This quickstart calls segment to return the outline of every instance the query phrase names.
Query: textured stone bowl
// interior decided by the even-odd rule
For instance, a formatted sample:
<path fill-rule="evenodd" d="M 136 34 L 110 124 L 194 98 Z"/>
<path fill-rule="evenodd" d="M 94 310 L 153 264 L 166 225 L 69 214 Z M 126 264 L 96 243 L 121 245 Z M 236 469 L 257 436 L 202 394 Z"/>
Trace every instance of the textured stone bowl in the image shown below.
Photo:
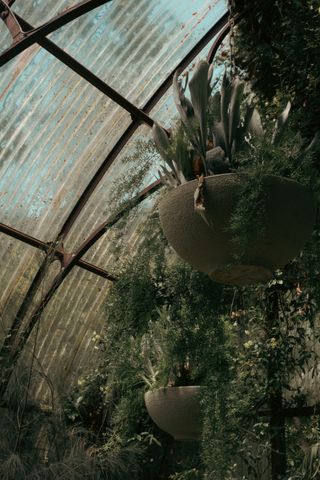
<path fill-rule="evenodd" d="M 199 397 L 201 386 L 186 386 L 184 387 L 172 387 L 162 388 L 152 391 L 145 392 L 145 405 L 150 416 L 155 423 L 159 428 L 173 436 L 177 440 L 196 440 L 199 436 L 201 432 L 200 410 Z"/>
<path fill-rule="evenodd" d="M 167 239 L 178 255 L 197 269 L 208 274 L 217 282 L 234 285 L 243 285 L 264 282 L 270 279 L 275 269 L 283 267 L 297 255 L 311 235 L 315 220 L 315 208 L 311 191 L 299 183 L 290 179 L 269 175 L 263 176 L 263 193 L 265 205 L 263 216 L 263 236 L 253 224 L 246 252 L 240 262 L 235 262 L 235 250 L 230 231 L 230 218 L 236 207 L 243 181 L 243 174 L 223 174 L 205 177 L 205 191 L 206 213 L 210 221 L 210 227 L 194 209 L 194 195 L 197 185 L 197 180 L 188 182 L 172 190 L 160 203 L 160 220 Z"/>

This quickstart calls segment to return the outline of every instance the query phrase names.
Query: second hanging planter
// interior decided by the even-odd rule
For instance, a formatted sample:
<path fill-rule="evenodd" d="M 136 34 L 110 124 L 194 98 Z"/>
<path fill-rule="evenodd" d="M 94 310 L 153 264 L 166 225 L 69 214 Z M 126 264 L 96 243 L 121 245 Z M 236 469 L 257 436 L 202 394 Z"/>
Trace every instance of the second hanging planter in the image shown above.
<path fill-rule="evenodd" d="M 171 435 L 177 440 L 196 440 L 200 437 L 201 429 L 200 400 L 200 386 L 183 386 L 179 387 L 167 387 L 149 391 L 145 393 L 145 402 L 148 413 L 158 427 Z"/>

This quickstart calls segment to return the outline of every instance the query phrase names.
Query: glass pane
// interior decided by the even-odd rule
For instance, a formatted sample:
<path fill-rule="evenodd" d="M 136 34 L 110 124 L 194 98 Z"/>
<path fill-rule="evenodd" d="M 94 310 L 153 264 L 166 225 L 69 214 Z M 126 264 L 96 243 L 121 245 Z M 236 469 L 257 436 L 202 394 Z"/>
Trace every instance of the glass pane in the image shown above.
<path fill-rule="evenodd" d="M 15 63 L 15 68 L 11 69 L 11 64 L 0 79 L 0 88 L 3 93 L 0 122 L 0 190 L 2 194 L 0 199 L 1 221 L 43 240 L 53 240 L 66 216 L 85 187 L 89 178 L 93 175 L 120 135 L 122 131 L 130 122 L 130 116 L 123 110 L 45 51 L 36 48 L 32 56 L 21 56 Z M 25 60 L 24 69 L 20 71 L 20 61 Z"/>
<path fill-rule="evenodd" d="M 51 38 L 72 55 L 135 104 L 142 106 L 153 92 L 186 54 L 190 51 L 195 44 L 214 24 L 226 12 L 226 2 L 222 0 L 187 0 L 175 2 L 142 0 L 118 0 L 104 6 L 89 13 L 54 33 Z"/>
<path fill-rule="evenodd" d="M 22 17 L 22 18 L 35 27 L 43 24 L 57 15 L 61 13 L 66 9 L 75 5 L 80 2 L 77 0 L 29 0 L 28 1 L 22 0 L 16 0 L 13 6 L 13 11 Z"/>
<path fill-rule="evenodd" d="M 75 268 L 66 279 L 46 308 L 41 318 L 37 341 L 36 353 L 42 372 L 47 375 L 59 391 L 68 389 L 71 381 L 85 369 L 93 365 L 97 360 L 94 355 L 95 351 L 92 339 L 94 331 L 101 332 L 105 319 L 105 310 L 104 303 L 109 281 L 78 268 Z M 46 380 L 43 376 L 37 378 L 33 387 L 34 393 L 43 400 L 50 397 L 50 389 Z M 30 338 L 21 360 L 26 363 L 30 356 L 31 347 L 34 341 L 35 331 Z"/>
<path fill-rule="evenodd" d="M 9 31 L 3 21 L 0 18 L 0 54 L 10 46 L 12 42 L 12 38 Z"/>
<path fill-rule="evenodd" d="M 6 331 L 10 327 L 15 316 L 35 274 L 42 258 L 41 252 L 21 242 L 0 232 L 0 262 L 2 267 L 0 273 L 0 283 L 1 287 L 0 292 L 0 344 L 3 339 Z"/>

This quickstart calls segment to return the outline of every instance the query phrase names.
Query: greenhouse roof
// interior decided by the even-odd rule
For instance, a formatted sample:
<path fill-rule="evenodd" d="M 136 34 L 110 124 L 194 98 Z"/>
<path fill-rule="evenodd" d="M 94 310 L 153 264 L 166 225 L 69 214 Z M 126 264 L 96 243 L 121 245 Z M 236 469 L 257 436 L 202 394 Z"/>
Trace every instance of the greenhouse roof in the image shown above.
<path fill-rule="evenodd" d="M 1 317 L 3 335 L 10 333 L 9 341 L 12 356 L 17 356 L 21 346 L 35 334 L 33 328 L 45 307 L 45 314 L 39 323 L 37 356 L 40 369 L 62 382 L 79 371 L 91 359 L 93 346 L 91 341 L 92 333 L 102 326 L 106 283 L 117 278 L 117 268 L 109 253 L 110 240 L 106 227 L 115 213 L 110 206 L 110 189 L 124 174 L 122 159 L 127 155 L 137 139 L 150 136 L 150 128 L 154 120 L 166 126 L 174 113 L 167 93 L 177 67 L 181 71 L 191 65 L 198 55 L 205 55 L 219 33 L 228 24 L 227 3 L 223 0 L 183 0 L 172 2 L 161 0 L 59 0 L 0 0 L 0 67 L 1 128 L 0 133 L 0 221 L 2 266 L 1 273 Z M 141 198 L 158 187 L 158 182 L 149 178 Z M 38 394 L 43 396 L 47 386 L 43 382 L 38 384 Z M 127 240 L 133 240 L 134 225 Z M 17 335 L 16 344 L 12 339 Z"/>

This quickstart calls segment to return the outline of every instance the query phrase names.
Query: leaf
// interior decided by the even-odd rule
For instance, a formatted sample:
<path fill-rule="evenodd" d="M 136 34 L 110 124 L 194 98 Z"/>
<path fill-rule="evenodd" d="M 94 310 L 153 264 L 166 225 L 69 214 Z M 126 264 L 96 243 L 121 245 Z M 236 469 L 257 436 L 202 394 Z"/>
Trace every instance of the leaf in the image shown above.
<path fill-rule="evenodd" d="M 214 121 L 214 123 L 221 121 L 221 94 L 220 92 L 216 92 L 212 97 L 211 100 L 211 107 L 213 115 Z"/>
<path fill-rule="evenodd" d="M 210 223 L 206 216 L 205 201 L 204 193 L 205 183 L 205 179 L 203 175 L 201 175 L 198 179 L 198 183 L 196 189 L 194 193 L 194 208 L 195 212 L 199 214 L 208 226 L 210 226 Z"/>
<path fill-rule="evenodd" d="M 211 82 L 213 74 L 213 64 L 210 64 L 208 71 L 208 81 L 207 79 L 208 85 L 207 83 L 208 89 L 208 98 L 209 98 L 212 92 L 213 87 L 211 86 Z"/>
<path fill-rule="evenodd" d="M 279 143 L 282 137 L 285 130 L 286 125 L 287 125 L 289 113 L 291 108 L 291 103 L 289 100 L 287 104 L 283 111 L 279 116 L 277 120 L 273 134 L 271 143 L 275 145 Z"/>
<path fill-rule="evenodd" d="M 225 73 L 223 77 L 222 83 L 221 94 L 221 124 L 220 133 L 222 133 L 224 140 L 224 149 L 228 158 L 230 158 L 231 152 L 229 141 L 229 111 L 231 94 L 231 90 L 229 82 Z"/>
<path fill-rule="evenodd" d="M 236 134 L 240 121 L 240 115 L 241 111 L 240 109 L 243 96 L 244 87 L 244 83 L 237 78 L 235 78 L 232 83 L 231 89 L 231 93 L 229 115 L 229 140 L 231 155 L 232 153 L 232 148 L 236 138 Z"/>
<path fill-rule="evenodd" d="M 221 147 L 226 153 L 225 139 L 222 122 L 220 121 L 214 125 L 213 130 L 215 139 L 215 143 L 216 147 Z"/>
<path fill-rule="evenodd" d="M 164 129 L 159 125 L 156 123 L 154 123 L 152 128 L 153 138 L 157 148 L 161 156 L 169 165 L 173 170 L 171 155 L 170 157 L 170 151 L 171 147 L 170 142 L 168 135 Z"/>
<path fill-rule="evenodd" d="M 193 173 L 193 168 L 191 155 L 186 141 L 183 134 L 183 131 L 178 131 L 175 137 L 175 157 L 177 164 L 178 169 L 183 173 L 184 177 L 188 180 L 194 178 Z"/>
<path fill-rule="evenodd" d="M 201 143 L 198 138 L 197 133 L 196 119 L 194 111 L 192 104 L 188 98 L 184 94 L 184 90 L 182 89 L 180 81 L 178 79 L 178 71 L 176 71 L 174 75 L 173 82 L 173 92 L 174 100 L 182 122 L 182 124 L 189 139 L 194 148 L 201 154 Z"/>
<path fill-rule="evenodd" d="M 242 147 L 245 141 L 246 136 L 249 131 L 249 126 L 252 119 L 253 114 L 254 110 L 254 106 L 249 104 L 246 104 L 244 117 L 243 124 L 238 127 L 236 133 L 234 140 L 234 146 L 233 144 L 234 151 L 239 151 Z"/>
<path fill-rule="evenodd" d="M 173 93 L 174 101 L 183 123 L 188 128 L 190 128 L 190 121 L 193 122 L 194 116 L 194 112 L 193 107 L 190 101 L 184 94 L 184 90 L 182 89 L 180 81 L 178 79 L 178 71 L 176 71 L 173 78 Z"/>
<path fill-rule="evenodd" d="M 205 158 L 207 132 L 206 119 L 208 100 L 208 82 L 209 66 L 208 62 L 204 61 L 200 61 L 197 65 L 196 69 L 192 78 L 189 83 L 189 87 L 191 98 L 192 105 L 197 119 L 199 123 L 201 135 L 200 142 L 201 151 L 199 152 Z"/>
<path fill-rule="evenodd" d="M 308 145 L 304 151 L 304 153 L 307 153 L 315 149 L 320 142 L 320 138 L 319 131 L 317 131 L 312 140 L 309 145 Z"/>
<path fill-rule="evenodd" d="M 260 115 L 257 109 L 255 108 L 254 107 L 248 126 L 248 132 L 250 132 L 253 138 L 257 137 L 259 138 L 263 137 L 264 133 L 263 129 Z"/>

